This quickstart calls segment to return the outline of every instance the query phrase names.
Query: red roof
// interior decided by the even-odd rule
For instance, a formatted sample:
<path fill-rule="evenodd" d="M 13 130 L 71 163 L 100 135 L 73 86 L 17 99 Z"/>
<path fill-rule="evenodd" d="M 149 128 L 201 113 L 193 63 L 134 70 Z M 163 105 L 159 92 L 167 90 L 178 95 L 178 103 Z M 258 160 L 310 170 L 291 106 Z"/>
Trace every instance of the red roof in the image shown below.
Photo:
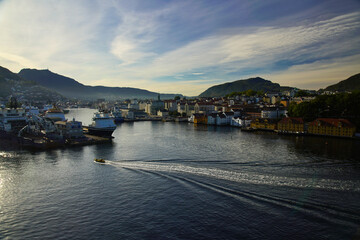
<path fill-rule="evenodd" d="M 317 118 L 317 119 L 310 123 L 309 125 L 315 126 L 319 126 L 317 125 L 320 124 L 320 126 L 324 126 L 339 127 L 340 125 L 343 127 L 347 127 L 351 128 L 356 126 L 350 122 L 346 119 L 330 118 Z"/>

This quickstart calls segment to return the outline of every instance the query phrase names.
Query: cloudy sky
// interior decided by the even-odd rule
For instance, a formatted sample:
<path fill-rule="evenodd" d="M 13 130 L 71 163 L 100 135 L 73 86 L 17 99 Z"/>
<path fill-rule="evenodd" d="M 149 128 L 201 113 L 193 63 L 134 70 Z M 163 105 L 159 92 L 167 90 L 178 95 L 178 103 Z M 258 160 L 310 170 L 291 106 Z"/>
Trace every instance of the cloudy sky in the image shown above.
<path fill-rule="evenodd" d="M 309 89 L 318 89 L 347 78 L 352 75 L 360 72 L 360 0 L 303 0 L 299 1 L 279 0 L 260 1 L 256 0 L 190 0 L 123 0 L 83 0 L 0 0 L 0 65 L 16 72 L 24 68 L 48 69 L 52 71 L 75 79 L 83 84 L 126 87 L 135 87 L 163 93 L 180 93 L 190 96 L 197 95 L 212 85 L 258 76 L 283 85 Z"/>

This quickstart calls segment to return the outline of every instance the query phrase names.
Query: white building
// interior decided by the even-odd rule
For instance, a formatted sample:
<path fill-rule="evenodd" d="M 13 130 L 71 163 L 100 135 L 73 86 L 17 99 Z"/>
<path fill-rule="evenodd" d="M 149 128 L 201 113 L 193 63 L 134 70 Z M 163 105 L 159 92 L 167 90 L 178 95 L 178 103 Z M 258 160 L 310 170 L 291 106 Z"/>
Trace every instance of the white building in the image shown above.
<path fill-rule="evenodd" d="M 251 120 L 247 119 L 243 119 L 239 117 L 233 117 L 231 120 L 230 124 L 231 126 L 242 127 L 249 127 L 251 123 Z"/>
<path fill-rule="evenodd" d="M 284 109 L 275 107 L 273 108 L 265 108 L 261 110 L 261 118 L 276 119 L 286 115 L 287 111 Z"/>

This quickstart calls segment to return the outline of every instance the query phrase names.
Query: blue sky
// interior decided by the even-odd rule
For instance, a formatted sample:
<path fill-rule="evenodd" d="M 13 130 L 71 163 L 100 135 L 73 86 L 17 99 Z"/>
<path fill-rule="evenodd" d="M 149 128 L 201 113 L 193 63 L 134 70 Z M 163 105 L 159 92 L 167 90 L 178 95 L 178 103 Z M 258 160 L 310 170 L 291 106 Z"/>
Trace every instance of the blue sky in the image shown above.
<path fill-rule="evenodd" d="M 135 87 L 163 93 L 180 93 L 190 96 L 197 95 L 212 85 L 258 76 L 283 85 L 309 89 L 320 89 L 360 72 L 360 0 L 292 1 L 284 0 L 260 1 L 255 0 L 243 1 L 219 0 L 210 1 L 169 1 L 136 0 L 128 1 L 114 1 L 90 0 L 85 1 L 47 0 L 1 0 L 0 8 L 0 65 L 16 72 L 24 68 L 49 69 L 54 72 L 74 78 L 82 84 L 127 87 Z"/>

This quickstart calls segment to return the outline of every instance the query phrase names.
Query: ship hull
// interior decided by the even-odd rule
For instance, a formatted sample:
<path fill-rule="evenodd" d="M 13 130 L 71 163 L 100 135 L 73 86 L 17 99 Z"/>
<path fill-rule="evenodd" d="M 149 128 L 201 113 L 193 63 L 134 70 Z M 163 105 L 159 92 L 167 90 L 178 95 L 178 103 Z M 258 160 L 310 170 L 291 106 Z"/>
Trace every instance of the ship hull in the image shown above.
<path fill-rule="evenodd" d="M 89 125 L 88 130 L 88 134 L 102 137 L 111 137 L 112 135 L 112 134 L 116 128 L 110 127 L 112 128 L 98 128 L 90 127 Z"/>
<path fill-rule="evenodd" d="M 114 118 L 114 122 L 117 123 L 123 123 L 124 122 L 124 118 L 120 117 L 122 118 Z"/>

